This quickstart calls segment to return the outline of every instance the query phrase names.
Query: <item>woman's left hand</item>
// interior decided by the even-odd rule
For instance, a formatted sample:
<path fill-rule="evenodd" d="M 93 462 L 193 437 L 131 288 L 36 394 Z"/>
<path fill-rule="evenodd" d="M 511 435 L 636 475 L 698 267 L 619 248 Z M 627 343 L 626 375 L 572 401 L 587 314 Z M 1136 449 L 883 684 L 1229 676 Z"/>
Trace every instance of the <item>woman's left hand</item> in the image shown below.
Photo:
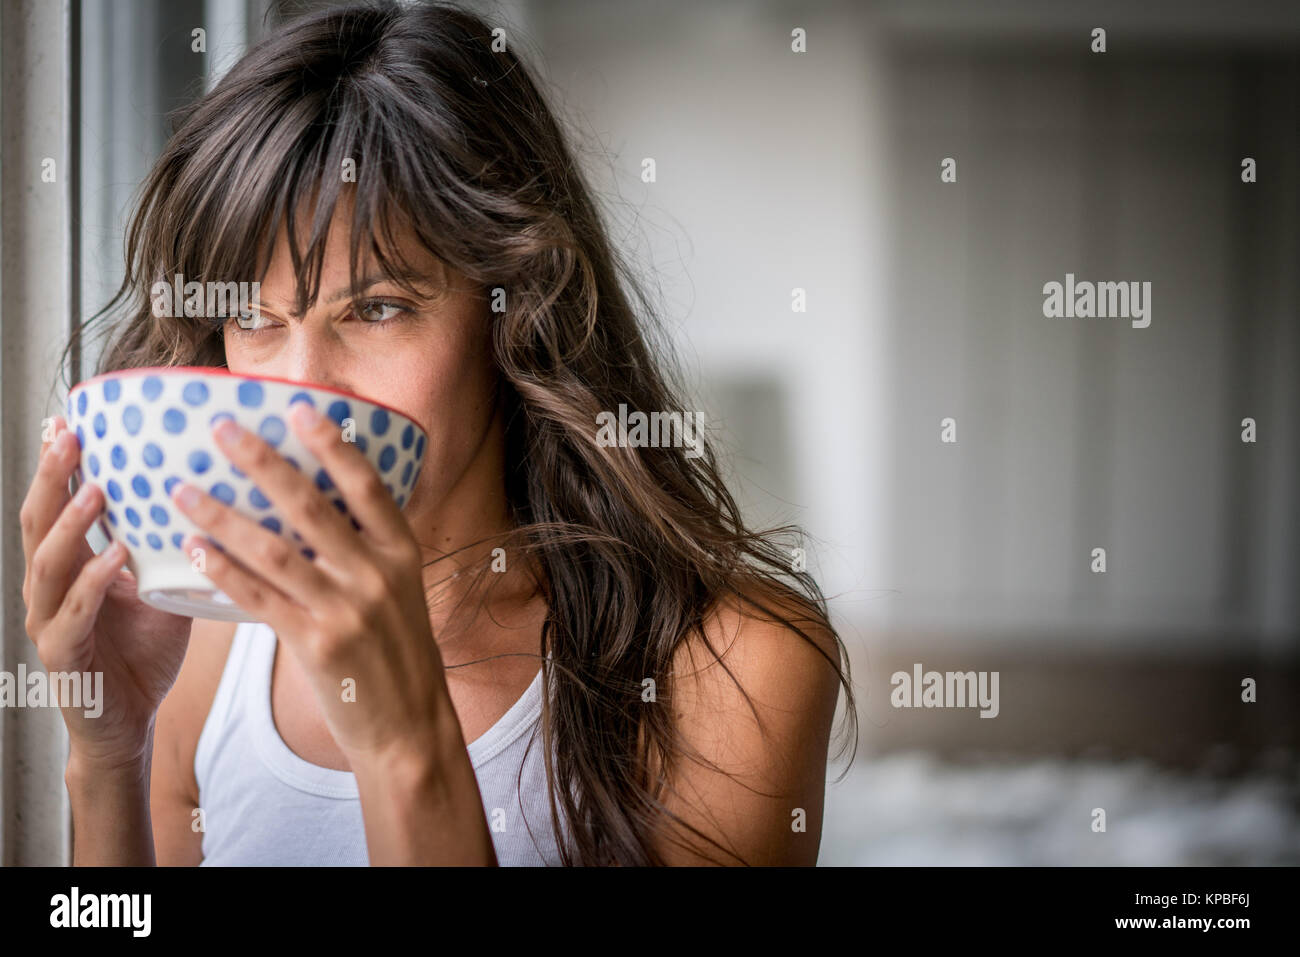
<path fill-rule="evenodd" d="M 421 551 L 401 511 L 375 469 L 332 421 L 300 400 L 289 418 L 295 432 L 324 468 L 362 529 L 358 531 L 310 479 L 259 437 L 226 419 L 213 431 L 220 447 L 278 508 L 316 556 L 309 560 L 296 545 L 189 484 L 179 482 L 171 496 L 184 513 L 227 551 L 209 548 L 204 538 L 192 536 L 183 544 L 187 553 L 204 548 L 207 577 L 239 605 L 267 622 L 300 662 L 309 677 L 331 735 L 354 769 L 385 766 L 438 753 L 437 745 L 448 740 L 448 724 L 456 722 L 425 601 Z"/>

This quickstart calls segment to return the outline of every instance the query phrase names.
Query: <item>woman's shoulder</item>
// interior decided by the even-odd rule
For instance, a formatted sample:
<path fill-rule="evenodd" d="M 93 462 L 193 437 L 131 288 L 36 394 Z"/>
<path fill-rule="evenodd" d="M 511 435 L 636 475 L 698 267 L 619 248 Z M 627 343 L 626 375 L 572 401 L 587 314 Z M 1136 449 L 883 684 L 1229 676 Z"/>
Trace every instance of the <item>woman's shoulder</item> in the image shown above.
<path fill-rule="evenodd" d="M 834 631 L 816 606 L 787 591 L 774 588 L 755 593 L 723 595 L 712 604 L 700 627 L 676 648 L 669 698 L 685 761 L 674 760 L 665 805 L 678 823 L 668 823 L 658 849 L 667 863 L 695 864 L 714 859 L 714 851 L 698 839 L 702 834 L 748 863 L 815 864 L 818 849 L 828 746 L 838 695 L 840 658 Z M 791 813 L 804 816 L 807 829 L 792 830 Z"/>
<path fill-rule="evenodd" d="M 700 626 L 682 640 L 673 655 L 673 686 L 677 696 L 703 706 L 706 702 L 727 709 L 749 706 L 746 699 L 782 710 L 792 708 L 832 714 L 838 697 L 840 649 L 835 633 L 819 606 L 790 589 L 777 585 L 765 585 L 743 593 L 731 592 L 715 597 Z"/>
<path fill-rule="evenodd" d="M 839 663 L 839 647 L 832 627 L 819 606 L 791 589 L 778 585 L 763 585 L 743 592 L 733 591 L 714 597 L 700 627 L 685 638 L 677 650 L 683 660 L 707 667 L 710 661 L 717 665 L 717 660 L 759 671 L 784 670 L 791 666 L 812 667 L 817 660 L 825 667 L 831 667 L 827 659 Z"/>

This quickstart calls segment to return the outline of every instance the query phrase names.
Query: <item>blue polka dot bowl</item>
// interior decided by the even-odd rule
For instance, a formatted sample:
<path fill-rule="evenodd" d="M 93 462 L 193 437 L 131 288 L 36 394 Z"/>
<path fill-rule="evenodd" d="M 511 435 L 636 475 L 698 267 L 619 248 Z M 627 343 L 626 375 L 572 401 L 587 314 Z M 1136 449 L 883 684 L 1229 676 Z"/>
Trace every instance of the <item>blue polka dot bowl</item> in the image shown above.
<path fill-rule="evenodd" d="M 103 491 L 106 504 L 97 524 L 109 539 L 122 541 L 129 553 L 128 564 L 137 579 L 142 602 L 184 616 L 233 621 L 258 620 L 220 591 L 202 571 L 202 555 L 187 555 L 180 547 L 187 533 L 206 534 L 173 505 L 169 495 L 177 482 L 190 482 L 298 546 L 306 558 L 315 556 L 281 511 L 216 445 L 211 430 L 224 417 L 261 436 L 304 474 L 359 528 L 329 474 L 298 440 L 287 419 L 291 404 L 303 399 L 338 424 L 345 440 L 352 441 L 379 473 L 400 509 L 408 502 L 425 456 L 427 435 L 418 424 L 398 411 L 353 394 L 320 386 L 205 367 L 162 367 L 127 370 L 94 377 L 72 388 L 66 406 L 68 427 L 76 436 L 82 452 L 75 482 L 92 482 Z"/>

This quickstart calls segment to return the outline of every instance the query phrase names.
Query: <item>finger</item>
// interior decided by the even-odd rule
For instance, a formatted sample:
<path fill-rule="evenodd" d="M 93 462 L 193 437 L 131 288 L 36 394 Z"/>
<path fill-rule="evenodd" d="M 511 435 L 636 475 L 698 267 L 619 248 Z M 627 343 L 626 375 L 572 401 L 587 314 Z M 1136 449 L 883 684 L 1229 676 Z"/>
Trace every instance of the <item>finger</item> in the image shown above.
<path fill-rule="evenodd" d="M 409 528 L 399 507 L 374 466 L 354 443 L 343 440 L 341 431 L 332 420 L 318 412 L 307 402 L 296 402 L 291 407 L 290 420 L 295 432 L 321 464 L 340 492 L 350 511 L 371 539 L 379 543 L 403 541 L 409 537 Z"/>
<path fill-rule="evenodd" d="M 40 454 L 37 461 L 42 460 L 50 448 L 58 439 L 61 434 L 67 430 L 66 421 L 60 416 L 55 416 L 51 421 L 51 428 L 48 434 L 48 439 L 43 432 Z"/>
<path fill-rule="evenodd" d="M 113 542 L 110 546 L 86 563 L 69 590 L 57 613 L 42 632 L 38 648 L 42 663 L 48 671 L 78 670 L 89 656 L 81 644 L 92 629 L 101 607 L 108 588 L 115 578 L 128 553 L 122 542 Z"/>
<path fill-rule="evenodd" d="M 235 466 L 254 480 L 263 494 L 283 512 L 289 523 L 317 554 L 343 556 L 355 554 L 364 541 L 321 489 L 261 438 L 230 420 L 224 420 L 214 431 L 214 438 Z M 346 575 L 346 567 L 336 570 L 341 578 Z"/>
<path fill-rule="evenodd" d="M 201 536 L 190 535 L 182 542 L 185 553 L 193 555 L 197 549 L 203 557 L 202 571 L 214 584 L 242 609 L 253 614 L 268 624 L 282 637 L 304 634 L 313 623 L 309 609 L 299 605 L 273 585 L 251 573 L 226 553 L 212 547 L 213 543 Z"/>
<path fill-rule="evenodd" d="M 172 491 L 172 499 L 181 511 L 216 541 L 226 543 L 225 548 L 244 566 L 258 573 L 280 591 L 304 606 L 315 607 L 329 604 L 337 595 L 337 583 L 328 578 L 317 565 L 301 554 L 298 546 L 187 482 L 181 482 Z"/>
<path fill-rule="evenodd" d="M 95 485 L 87 483 L 82 486 L 64 509 L 48 533 L 33 552 L 29 565 L 30 574 L 28 607 L 30 616 L 37 622 L 49 620 L 57 613 L 74 575 L 94 555 L 85 537 L 103 507 L 102 492 Z"/>
<path fill-rule="evenodd" d="M 26 607 L 29 600 L 31 550 L 38 541 L 33 535 L 36 509 L 35 500 L 44 481 L 42 469 L 50 449 L 57 443 L 65 424 L 60 416 L 55 416 L 51 423 L 52 430 L 42 429 L 42 440 L 38 460 L 37 469 L 20 510 L 20 533 L 24 550 L 25 566 L 22 593 L 23 602 Z M 62 491 L 67 492 L 66 484 Z"/>
<path fill-rule="evenodd" d="M 79 463 L 80 448 L 75 436 L 65 429 L 50 445 L 48 453 L 42 457 L 20 512 L 20 523 L 22 531 L 24 553 L 29 561 L 34 550 L 44 538 L 69 499 L 69 482 Z"/>

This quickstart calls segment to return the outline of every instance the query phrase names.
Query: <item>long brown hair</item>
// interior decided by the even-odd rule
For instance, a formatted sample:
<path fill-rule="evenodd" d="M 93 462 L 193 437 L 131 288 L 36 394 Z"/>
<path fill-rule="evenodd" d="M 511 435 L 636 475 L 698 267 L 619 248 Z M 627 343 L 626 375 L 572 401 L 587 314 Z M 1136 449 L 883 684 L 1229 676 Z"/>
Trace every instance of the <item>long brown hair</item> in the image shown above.
<path fill-rule="evenodd" d="M 491 313 L 493 346 L 506 422 L 506 493 L 517 523 L 511 541 L 536 564 L 548 610 L 539 648 L 547 689 L 542 724 L 552 819 L 567 864 L 658 864 L 652 839 L 667 814 L 661 799 L 672 769 L 688 755 L 675 730 L 671 707 L 641 707 L 643 679 L 654 677 L 659 702 L 671 701 L 674 652 L 698 635 L 721 600 L 739 596 L 817 647 L 802 626 L 835 636 L 835 659 L 818 649 L 845 691 L 845 716 L 858 731 L 848 660 L 815 580 L 791 557 L 789 526 L 760 533 L 747 530 L 709 442 L 697 458 L 672 448 L 605 447 L 597 442 L 597 414 L 618 410 L 682 410 L 682 388 L 662 329 L 634 273 L 615 251 L 563 134 L 524 63 L 508 48 L 494 52 L 491 28 L 475 15 L 448 3 L 404 5 L 374 2 L 325 9 L 288 23 L 251 49 L 206 95 L 177 115 L 176 129 L 143 185 L 126 237 L 126 276 L 112 301 L 86 324 L 118 311 L 96 372 L 152 365 L 226 365 L 220 323 L 153 316 L 148 297 L 153 283 L 179 273 L 189 282 L 263 277 L 281 221 L 287 224 L 300 311 L 316 300 L 328 224 L 344 189 L 353 201 L 352 278 L 356 289 L 359 243 L 368 235 L 374 260 L 392 276 L 393 225 L 405 224 L 431 253 L 484 289 L 505 289 L 505 311 Z M 310 199 L 309 241 L 298 249 L 302 198 Z M 344 160 L 355 162 L 355 182 L 343 183 Z M 731 850 L 708 840 L 732 860 L 747 863 Z"/>

